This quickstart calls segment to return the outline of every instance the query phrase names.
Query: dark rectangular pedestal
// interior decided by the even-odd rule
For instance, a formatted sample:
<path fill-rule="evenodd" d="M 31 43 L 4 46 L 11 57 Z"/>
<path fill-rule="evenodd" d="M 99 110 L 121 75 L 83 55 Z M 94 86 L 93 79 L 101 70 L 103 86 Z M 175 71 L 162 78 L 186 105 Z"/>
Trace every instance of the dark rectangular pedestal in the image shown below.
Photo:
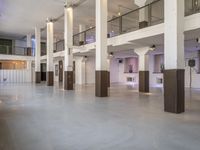
<path fill-rule="evenodd" d="M 33 48 L 29 47 L 27 49 L 27 56 L 32 56 L 32 49 Z"/>
<path fill-rule="evenodd" d="M 139 71 L 139 92 L 141 92 L 148 93 L 149 91 L 149 71 Z"/>
<path fill-rule="evenodd" d="M 74 90 L 73 77 L 73 71 L 65 71 L 64 74 L 64 89 L 67 90 Z"/>
<path fill-rule="evenodd" d="M 173 70 L 165 70 L 164 73 L 164 109 L 166 112 L 177 113 L 183 113 L 185 110 L 185 87 L 184 89 L 185 84 L 185 80 L 184 76 L 185 72 L 184 69 L 175 69 Z"/>
<path fill-rule="evenodd" d="M 98 97 L 108 97 L 108 71 L 96 71 L 95 80 L 96 78 L 95 87 L 95 95 Z"/>
<path fill-rule="evenodd" d="M 108 87 L 110 87 L 110 72 L 108 70 Z"/>
<path fill-rule="evenodd" d="M 47 86 L 53 86 L 54 84 L 54 72 L 52 70 L 51 72 L 47 72 Z"/>
<path fill-rule="evenodd" d="M 146 21 L 141 21 L 143 22 L 139 22 L 139 29 L 141 29 L 147 27 L 148 27 L 148 22 Z"/>
<path fill-rule="evenodd" d="M 35 72 L 35 83 L 38 83 L 36 84 L 41 83 L 41 72 Z"/>

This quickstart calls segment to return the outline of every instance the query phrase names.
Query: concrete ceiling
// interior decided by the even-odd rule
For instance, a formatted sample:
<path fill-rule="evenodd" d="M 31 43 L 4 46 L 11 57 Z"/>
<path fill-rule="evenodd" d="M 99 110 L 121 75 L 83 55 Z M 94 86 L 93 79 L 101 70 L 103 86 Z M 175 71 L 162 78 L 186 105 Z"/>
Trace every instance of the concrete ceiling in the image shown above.
<path fill-rule="evenodd" d="M 0 37 L 8 37 L 17 38 L 22 37 L 30 33 L 34 34 L 34 30 L 35 26 L 45 27 L 46 23 L 46 19 L 49 17 L 56 18 L 62 15 L 63 13 L 64 0 L 37 0 L 39 1 L 33 0 L 0 0 Z M 84 24 L 89 27 L 95 25 L 95 0 L 86 0 L 84 3 L 74 9 L 74 33 L 78 32 L 78 24 Z M 120 9 L 122 14 L 127 12 L 133 9 L 137 8 L 133 0 L 108 0 L 108 8 L 109 14 L 108 19 L 110 19 L 118 14 L 119 10 L 119 4 L 124 7 Z M 63 35 L 63 26 L 64 22 L 62 18 L 55 25 L 55 34 L 59 35 Z M 70 1 L 79 1 L 77 0 L 67 0 Z"/>

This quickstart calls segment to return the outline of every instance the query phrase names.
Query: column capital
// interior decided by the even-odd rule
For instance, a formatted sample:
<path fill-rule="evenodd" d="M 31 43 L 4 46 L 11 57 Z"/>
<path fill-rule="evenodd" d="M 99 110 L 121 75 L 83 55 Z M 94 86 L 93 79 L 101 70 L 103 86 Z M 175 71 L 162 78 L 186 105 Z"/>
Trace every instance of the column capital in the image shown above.
<path fill-rule="evenodd" d="M 146 3 L 147 0 L 134 0 L 135 4 L 140 7 L 143 7 Z"/>
<path fill-rule="evenodd" d="M 149 57 L 148 52 L 150 49 L 150 47 L 141 47 L 143 48 L 138 48 L 134 50 L 135 52 L 139 57 L 139 71 L 148 71 L 149 69 Z"/>
<path fill-rule="evenodd" d="M 49 17 L 46 19 L 46 23 L 53 23 L 53 18 Z"/>
<path fill-rule="evenodd" d="M 140 47 L 142 48 L 138 48 L 134 49 L 134 52 L 138 55 L 146 55 L 150 49 L 150 47 Z"/>

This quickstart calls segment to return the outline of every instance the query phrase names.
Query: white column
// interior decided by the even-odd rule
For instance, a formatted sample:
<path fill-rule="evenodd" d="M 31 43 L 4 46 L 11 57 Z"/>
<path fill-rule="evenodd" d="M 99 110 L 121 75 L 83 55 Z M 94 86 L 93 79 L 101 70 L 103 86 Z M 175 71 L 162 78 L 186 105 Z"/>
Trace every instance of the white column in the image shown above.
<path fill-rule="evenodd" d="M 143 48 L 139 48 L 134 50 L 135 52 L 139 57 L 139 71 L 149 71 L 149 58 L 148 54 L 147 54 L 150 48 L 148 47 L 141 47 Z"/>
<path fill-rule="evenodd" d="M 35 72 L 40 72 L 41 70 L 40 66 L 40 62 L 41 48 L 41 33 L 40 28 L 37 28 L 36 26 L 35 31 Z"/>
<path fill-rule="evenodd" d="M 184 9 L 185 3 L 184 5 L 185 0 L 165 0 L 164 2 L 165 16 L 164 43 L 164 56 L 165 60 L 164 83 L 164 110 L 168 112 L 175 113 L 183 113 L 185 110 L 185 74 L 184 45 Z"/>
<path fill-rule="evenodd" d="M 82 60 L 81 67 L 81 83 L 83 86 L 86 82 L 86 63 L 87 59 L 83 58 Z"/>
<path fill-rule="evenodd" d="M 32 40 L 31 39 L 32 35 L 31 34 L 27 34 L 26 39 L 27 37 L 27 48 L 31 48 L 32 46 Z"/>
<path fill-rule="evenodd" d="M 148 7 L 146 7 L 142 9 L 139 9 L 139 22 L 144 22 L 144 21 L 148 22 L 149 21 L 148 18 Z M 135 4 L 140 7 L 146 6 L 145 5 L 147 1 L 148 0 L 135 0 Z"/>
<path fill-rule="evenodd" d="M 64 11 L 64 31 L 65 47 L 65 52 L 64 71 L 73 71 L 73 57 L 72 53 L 73 41 L 73 8 L 71 7 L 69 8 L 65 8 Z"/>
<path fill-rule="evenodd" d="M 73 55 L 72 51 L 73 45 L 73 8 L 71 7 L 69 7 L 64 9 L 64 33 L 65 49 L 65 53 L 64 60 L 65 58 L 64 65 L 64 89 L 67 90 L 72 90 L 74 89 L 73 85 L 74 80 L 73 63 Z"/>
<path fill-rule="evenodd" d="M 28 82 L 32 82 L 32 61 L 27 61 L 27 69 L 28 73 L 27 76 L 28 74 L 27 79 Z"/>
<path fill-rule="evenodd" d="M 95 91 L 95 95 L 98 97 L 107 97 L 108 95 L 108 89 L 109 83 L 108 78 L 108 74 L 107 51 L 107 25 L 108 7 L 107 0 L 96 0 L 96 78 L 95 76 L 96 83 L 95 81 L 96 86 Z"/>
<path fill-rule="evenodd" d="M 83 85 L 85 84 L 86 74 L 86 65 L 87 57 L 77 57 L 75 58 L 76 62 L 76 71 L 75 69 L 76 81 L 75 79 L 76 83 L 77 84 Z"/>
<path fill-rule="evenodd" d="M 85 31 L 86 30 L 86 26 L 82 24 L 80 24 L 79 27 L 79 33 Z M 81 42 L 85 40 L 84 34 L 81 34 L 79 37 L 79 41 L 81 41 Z"/>
<path fill-rule="evenodd" d="M 143 92 L 148 93 L 149 91 L 149 55 L 147 54 L 150 48 L 148 47 L 141 47 L 143 48 L 139 48 L 135 50 L 135 53 L 137 53 L 139 57 L 139 92 Z"/>
<path fill-rule="evenodd" d="M 47 23 L 47 72 L 51 72 L 55 71 L 52 69 L 54 69 L 53 64 L 53 49 L 54 43 L 53 39 L 54 41 L 53 36 L 54 32 L 53 31 L 53 23 L 54 22 L 50 21 L 48 22 Z"/>
<path fill-rule="evenodd" d="M 110 54 L 107 59 L 107 64 L 108 78 L 108 87 L 110 87 L 110 81 L 111 83 L 110 78 L 110 66 L 112 57 L 110 57 Z"/>
<path fill-rule="evenodd" d="M 108 9 L 107 6 L 107 0 L 96 0 L 96 70 L 99 71 L 106 71 L 107 69 L 107 14 Z"/>
<path fill-rule="evenodd" d="M 165 68 L 166 70 L 171 69 L 184 69 L 184 0 L 165 0 L 164 7 L 165 5 L 165 31 L 164 50 L 165 56 L 164 54 L 165 60 Z"/>

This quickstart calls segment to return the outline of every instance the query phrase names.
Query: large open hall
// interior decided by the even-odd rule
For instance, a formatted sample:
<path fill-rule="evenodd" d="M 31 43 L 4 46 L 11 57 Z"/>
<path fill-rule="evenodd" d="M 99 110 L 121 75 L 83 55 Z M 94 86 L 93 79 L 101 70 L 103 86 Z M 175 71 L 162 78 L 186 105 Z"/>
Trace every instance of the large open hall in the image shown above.
<path fill-rule="evenodd" d="M 200 0 L 42 0 L 38 1 L 30 0 L 0 0 L 0 150 L 200 150 L 200 144 L 200 10 Z"/>

